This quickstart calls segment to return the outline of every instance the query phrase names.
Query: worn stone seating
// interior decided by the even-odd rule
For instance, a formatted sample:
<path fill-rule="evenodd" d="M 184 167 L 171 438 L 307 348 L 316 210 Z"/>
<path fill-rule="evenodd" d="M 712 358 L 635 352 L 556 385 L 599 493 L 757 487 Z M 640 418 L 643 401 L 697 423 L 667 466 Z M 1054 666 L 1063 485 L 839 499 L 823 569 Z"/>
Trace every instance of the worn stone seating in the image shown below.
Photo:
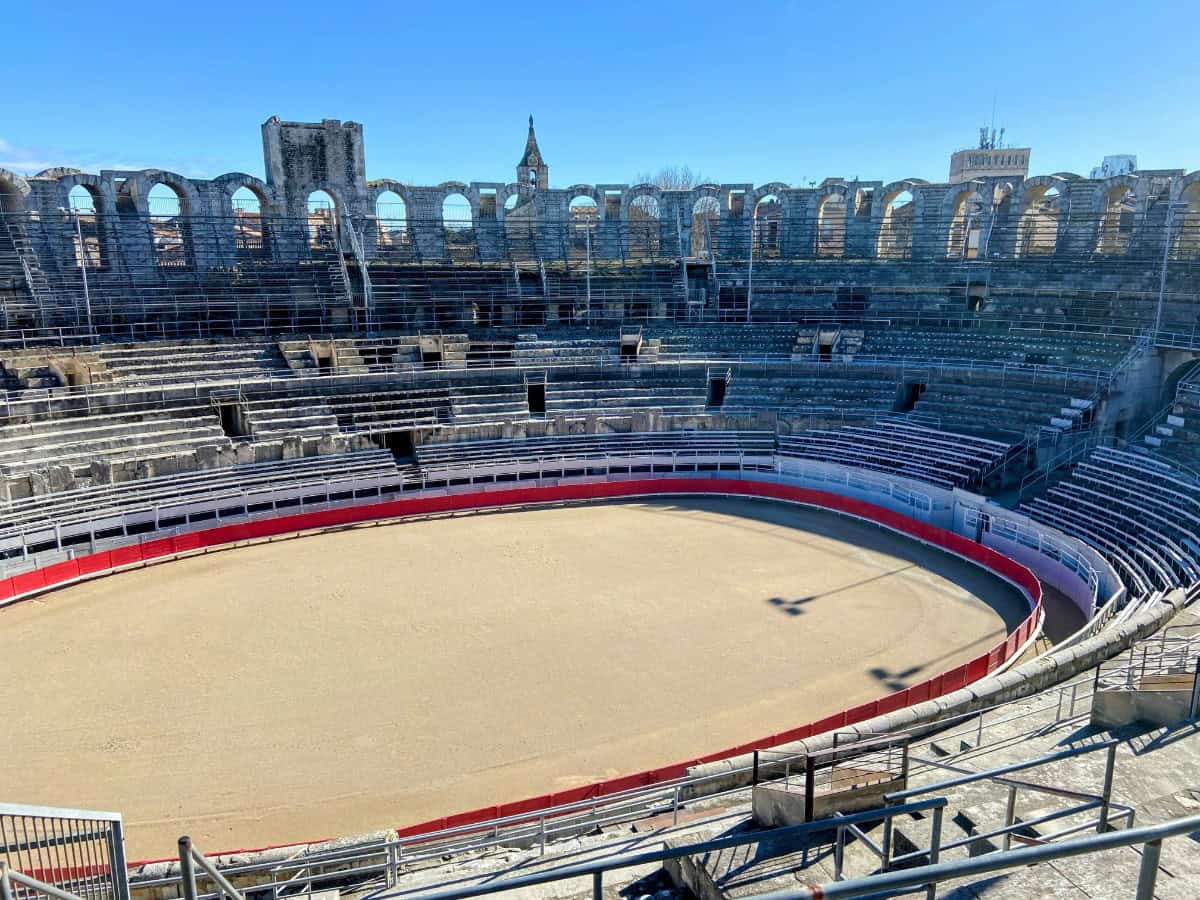
<path fill-rule="evenodd" d="M 1001 463 L 1012 448 L 1008 444 L 943 431 L 897 420 L 882 419 L 863 426 L 848 425 L 834 430 L 813 429 L 790 435 L 781 435 L 778 442 L 780 455 L 846 464 L 919 479 L 946 487 L 978 488 L 987 474 Z"/>
<path fill-rule="evenodd" d="M 514 473 L 571 470 L 587 470 L 589 461 L 599 465 L 605 457 L 619 457 L 618 466 L 647 471 L 652 467 L 667 465 L 713 470 L 725 465 L 771 468 L 775 450 L 775 434 L 768 431 L 679 431 L 609 433 L 427 443 L 416 446 L 416 457 L 421 471 L 426 480 L 491 477 Z"/>
<path fill-rule="evenodd" d="M 0 503 L 0 557 L 12 558 L 50 547 L 64 547 L 152 530 L 211 520 L 216 521 L 238 515 L 286 508 L 300 496 L 326 496 L 335 501 L 400 489 L 409 470 L 398 468 L 391 454 L 381 449 L 226 467 L 89 487 Z"/>
<path fill-rule="evenodd" d="M 230 446 L 230 441 L 223 431 L 213 408 L 207 404 L 197 403 L 146 411 L 35 419 L 28 422 L 0 427 L 0 471 L 5 477 L 60 466 L 76 476 L 86 475 L 94 461 L 100 458 L 116 459 L 190 452 L 201 446 Z"/>
<path fill-rule="evenodd" d="M 100 345 L 93 351 L 104 363 L 113 380 L 120 382 L 155 382 L 189 380 L 242 380 L 269 375 L 275 377 L 287 374 L 288 370 L 276 343 L 266 340 L 195 340 L 190 341 Z"/>
<path fill-rule="evenodd" d="M 1147 458 L 1139 453 L 1100 447 L 1074 468 L 1070 476 L 1050 488 L 1045 494 L 1021 505 L 1030 516 L 1060 527 L 1102 548 L 1139 588 L 1145 591 L 1167 588 L 1200 580 L 1200 566 L 1195 562 L 1200 555 L 1200 515 L 1200 485 L 1191 476 L 1162 461 Z"/>

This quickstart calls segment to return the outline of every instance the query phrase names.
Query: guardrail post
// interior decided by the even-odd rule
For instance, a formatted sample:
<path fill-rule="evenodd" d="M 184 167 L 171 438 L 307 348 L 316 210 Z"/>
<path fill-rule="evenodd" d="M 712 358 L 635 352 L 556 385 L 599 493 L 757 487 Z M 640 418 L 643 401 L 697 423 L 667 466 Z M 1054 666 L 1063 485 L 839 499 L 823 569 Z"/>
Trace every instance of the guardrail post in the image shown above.
<path fill-rule="evenodd" d="M 117 900 L 129 900 L 130 896 L 123 830 L 123 822 L 118 819 L 111 822 L 108 836 L 109 848 L 110 877 L 114 886 L 114 890 Z"/>
<path fill-rule="evenodd" d="M 9 879 L 8 866 L 6 860 L 0 859 L 0 900 L 13 900 L 11 884 Z"/>
<path fill-rule="evenodd" d="M 838 825 L 836 832 L 836 839 L 834 849 L 834 881 L 839 881 L 843 880 L 844 849 L 845 843 L 845 826 Z"/>
<path fill-rule="evenodd" d="M 1015 785 L 1009 785 L 1008 792 L 1004 828 L 1009 829 L 1014 825 L 1017 795 L 1017 789 Z M 1003 838 L 1002 847 L 1003 851 L 1008 851 L 1011 847 L 1011 838 L 1012 830 L 1006 830 Z"/>
<path fill-rule="evenodd" d="M 752 781 L 752 786 L 756 786 L 759 782 L 759 750 L 753 750 Z"/>
<path fill-rule="evenodd" d="M 943 821 L 944 807 L 938 807 L 933 810 L 933 817 L 931 829 L 931 839 L 929 855 L 929 865 L 936 865 L 939 861 Z M 927 900 L 935 900 L 936 894 L 936 882 L 930 882 L 926 889 Z"/>
<path fill-rule="evenodd" d="M 1188 719 L 1195 719 L 1200 711 L 1200 657 L 1198 657 L 1194 668 L 1193 683 L 1189 707 Z"/>
<path fill-rule="evenodd" d="M 178 845 L 179 853 L 181 888 L 183 900 L 197 900 L 197 889 L 190 837 L 185 835 L 179 838 Z"/>
<path fill-rule="evenodd" d="M 1154 894 L 1162 843 L 1162 839 L 1150 841 L 1143 845 L 1143 854 L 1140 868 L 1136 894 L 1136 900 L 1154 900 Z"/>
<path fill-rule="evenodd" d="M 1104 778 L 1101 796 L 1101 804 L 1100 815 L 1097 827 L 1097 833 L 1104 833 L 1107 829 L 1108 816 L 1110 808 L 1117 744 L 1113 743 L 1106 751 L 1106 760 Z"/>
<path fill-rule="evenodd" d="M 593 900 L 602 900 L 603 888 L 603 875 L 602 871 L 593 872 Z"/>

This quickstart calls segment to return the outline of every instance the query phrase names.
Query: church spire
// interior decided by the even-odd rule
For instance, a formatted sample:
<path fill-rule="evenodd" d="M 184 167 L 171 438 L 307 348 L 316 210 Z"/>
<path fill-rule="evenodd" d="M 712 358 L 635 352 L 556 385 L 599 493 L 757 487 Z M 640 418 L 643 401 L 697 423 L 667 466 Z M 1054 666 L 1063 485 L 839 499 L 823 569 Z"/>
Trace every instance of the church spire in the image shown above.
<path fill-rule="evenodd" d="M 533 117 L 530 113 L 527 140 L 524 153 L 517 166 L 517 182 L 524 193 L 529 193 L 535 190 L 544 190 L 548 188 L 548 168 L 541 153 L 535 134 Z"/>

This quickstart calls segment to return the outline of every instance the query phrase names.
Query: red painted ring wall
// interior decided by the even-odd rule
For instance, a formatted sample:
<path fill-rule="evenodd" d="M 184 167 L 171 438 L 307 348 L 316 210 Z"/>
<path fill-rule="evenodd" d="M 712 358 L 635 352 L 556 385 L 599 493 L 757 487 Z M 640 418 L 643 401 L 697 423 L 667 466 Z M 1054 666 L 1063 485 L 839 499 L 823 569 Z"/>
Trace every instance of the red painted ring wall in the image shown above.
<path fill-rule="evenodd" d="M 554 806 L 592 799 L 683 777 L 689 767 L 820 734 L 955 691 L 998 669 L 1014 657 L 1035 633 L 1041 616 L 1042 587 L 1031 570 L 993 550 L 954 533 L 865 501 L 818 490 L 776 483 L 717 478 L 658 478 L 641 480 L 528 487 L 431 497 L 417 497 L 278 517 L 215 527 L 87 555 L 0 580 L 0 605 L 84 578 L 102 575 L 125 566 L 169 558 L 192 551 L 253 539 L 382 519 L 465 510 L 565 501 L 580 501 L 655 495 L 718 494 L 767 498 L 813 506 L 861 518 L 971 560 L 1017 586 L 1030 602 L 1030 615 L 1000 643 L 979 657 L 913 686 L 818 720 L 697 758 L 564 791 L 464 812 L 400 828 L 401 837 L 534 812 Z"/>

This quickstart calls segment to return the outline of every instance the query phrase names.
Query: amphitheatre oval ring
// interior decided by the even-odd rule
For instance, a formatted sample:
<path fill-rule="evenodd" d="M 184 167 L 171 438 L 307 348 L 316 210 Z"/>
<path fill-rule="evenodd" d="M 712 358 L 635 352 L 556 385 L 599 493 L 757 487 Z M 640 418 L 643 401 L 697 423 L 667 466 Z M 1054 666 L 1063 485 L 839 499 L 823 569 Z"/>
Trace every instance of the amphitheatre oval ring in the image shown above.
<path fill-rule="evenodd" d="M 995 572 L 859 518 L 766 497 L 677 493 L 666 484 L 633 496 L 562 504 L 444 511 L 375 528 L 355 527 L 184 558 L 73 586 L 6 610 L 0 650 L 10 665 L 41 673 L 7 707 L 25 723 L 23 738 L 0 741 L 21 794 L 38 802 L 78 801 L 123 809 L 132 857 L 165 856 L 184 825 L 209 848 L 256 846 L 402 826 L 504 799 L 562 791 L 708 754 L 902 690 L 1002 645 L 1030 615 L 1031 598 Z"/>

